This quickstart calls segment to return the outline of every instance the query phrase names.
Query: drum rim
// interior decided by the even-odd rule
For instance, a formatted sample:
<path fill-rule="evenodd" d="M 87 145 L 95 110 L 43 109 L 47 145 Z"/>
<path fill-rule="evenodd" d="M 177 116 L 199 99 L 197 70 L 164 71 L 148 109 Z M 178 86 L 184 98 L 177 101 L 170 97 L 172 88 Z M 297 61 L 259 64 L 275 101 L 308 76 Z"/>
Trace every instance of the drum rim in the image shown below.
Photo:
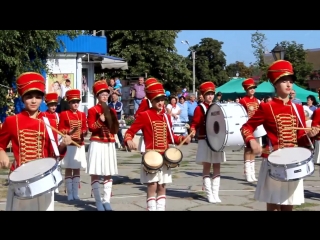
<path fill-rule="evenodd" d="M 296 162 L 298 163 L 282 164 L 276 164 L 269 161 L 269 159 L 267 159 L 268 164 L 272 165 L 273 166 L 282 166 L 280 167 L 286 166 L 286 168 L 292 168 L 297 166 L 298 165 L 304 165 L 310 162 L 311 161 L 313 161 L 313 155 L 310 155 L 312 156 L 307 159 L 302 161 Z"/>
<path fill-rule="evenodd" d="M 301 163 L 306 163 L 312 160 L 313 160 L 314 154 L 308 149 L 301 147 L 286 147 L 289 148 L 296 148 L 305 149 L 309 151 L 310 151 L 311 155 L 310 157 L 302 161 L 297 162 L 297 163 L 284 164 L 272 163 L 273 162 L 269 161 L 269 157 L 274 153 L 283 149 L 286 149 L 284 148 L 278 149 L 270 153 L 268 157 L 267 158 L 267 162 L 274 166 L 296 166 L 297 164 L 298 163 L 303 164 Z"/>
<path fill-rule="evenodd" d="M 18 198 L 16 199 L 24 200 L 33 199 L 41 196 L 49 192 L 54 190 L 62 185 L 63 181 L 63 179 L 62 179 L 57 186 L 57 187 L 52 188 L 41 193 L 35 195 L 31 197 L 23 197 L 19 196 L 14 193 L 14 197 Z"/>
<path fill-rule="evenodd" d="M 181 162 L 183 158 L 183 154 L 181 150 L 179 148 L 175 147 L 170 147 L 166 149 L 163 156 L 164 156 L 164 161 L 166 161 L 170 163 L 171 164 L 177 164 Z M 181 158 L 180 160 L 176 162 L 172 162 L 169 158 L 169 161 L 166 156 L 166 152 L 170 149 L 172 148 L 177 149 L 181 154 Z"/>
<path fill-rule="evenodd" d="M 9 180 L 9 184 L 10 182 L 15 183 L 32 183 L 37 181 L 43 178 L 44 177 L 48 176 L 49 174 L 53 173 L 53 171 L 57 169 L 59 165 L 58 166 L 58 161 L 56 161 L 55 165 L 53 167 L 42 174 L 26 180 L 16 181 L 12 181 L 10 178 L 10 177 L 13 172 L 11 173 L 10 174 L 8 178 Z M 29 163 L 30 162 L 24 164 L 23 163 L 20 167 Z M 41 160 L 41 159 L 37 159 L 33 161 L 40 160 Z M 52 159 L 54 159 L 53 157 Z"/>
<path fill-rule="evenodd" d="M 154 150 L 148 150 L 150 151 L 146 151 L 142 156 L 142 165 L 145 166 L 150 170 L 157 170 L 161 168 L 163 166 L 164 162 L 164 156 L 158 152 Z M 162 158 L 162 163 L 159 165 L 160 166 L 156 168 L 152 167 L 145 162 L 145 158 L 143 157 L 149 152 L 155 152 L 161 156 Z"/>
<path fill-rule="evenodd" d="M 269 174 L 268 174 L 270 178 L 271 178 L 276 181 L 283 182 L 293 182 L 298 181 L 310 176 L 315 172 L 315 167 L 314 170 L 307 175 L 301 178 L 298 178 L 286 180 L 281 180 L 277 178 L 276 179 L 273 175 L 272 176 L 270 171 L 269 169 Z"/>
<path fill-rule="evenodd" d="M 212 151 L 216 152 L 220 152 L 224 150 L 225 146 L 225 145 L 222 146 L 219 150 L 215 150 L 211 145 L 207 137 L 207 134 L 205 138 L 207 143 L 207 144 Z M 211 104 L 207 110 L 205 117 L 205 121 L 207 122 L 207 118 L 209 111 L 210 110 L 212 106 L 216 105 L 221 106 L 221 103 L 216 102 L 212 104 Z M 228 134 L 226 134 L 226 136 L 224 138 L 224 145 L 227 141 L 228 137 Z M 206 131 L 207 133 L 207 124 L 205 125 Z M 226 112 L 221 108 L 224 114 Z"/>

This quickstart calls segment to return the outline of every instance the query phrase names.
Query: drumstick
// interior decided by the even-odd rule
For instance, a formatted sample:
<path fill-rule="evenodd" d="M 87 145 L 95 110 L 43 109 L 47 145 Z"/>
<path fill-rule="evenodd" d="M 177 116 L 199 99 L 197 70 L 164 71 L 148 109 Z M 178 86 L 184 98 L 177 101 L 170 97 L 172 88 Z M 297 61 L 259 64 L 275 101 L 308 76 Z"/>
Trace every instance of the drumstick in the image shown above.
<path fill-rule="evenodd" d="M 296 127 L 287 127 L 289 128 L 285 128 L 285 130 L 312 130 L 312 128 L 308 128 Z"/>
<path fill-rule="evenodd" d="M 50 125 L 49 125 L 44 122 L 46 126 L 50 127 L 53 131 L 62 136 L 64 137 L 67 136 L 55 128 Z M 78 147 L 81 148 L 81 146 L 77 143 L 75 141 L 71 140 L 72 143 Z"/>
<path fill-rule="evenodd" d="M 194 132 L 193 130 L 183 141 L 179 144 L 177 148 L 179 148 L 184 144 L 188 137 L 192 137 L 191 136 Z"/>

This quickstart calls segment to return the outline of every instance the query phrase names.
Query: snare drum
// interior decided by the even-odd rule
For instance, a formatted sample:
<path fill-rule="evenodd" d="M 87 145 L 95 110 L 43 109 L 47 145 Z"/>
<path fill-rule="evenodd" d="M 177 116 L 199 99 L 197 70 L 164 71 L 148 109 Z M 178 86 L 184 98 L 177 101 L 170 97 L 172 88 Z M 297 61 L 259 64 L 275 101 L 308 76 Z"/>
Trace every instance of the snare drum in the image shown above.
<path fill-rule="evenodd" d="M 248 118 L 247 113 L 243 106 L 238 103 L 213 103 L 208 109 L 206 113 L 206 140 L 208 145 L 212 151 L 227 151 L 225 150 L 239 151 L 243 149 L 245 145 L 240 130 L 243 124 L 247 122 Z"/>
<path fill-rule="evenodd" d="M 15 196 L 19 199 L 32 199 L 54 190 L 61 184 L 63 180 L 58 163 L 55 159 L 51 158 L 44 158 L 32 161 L 22 165 L 13 171 L 9 176 L 9 186 L 14 190 Z"/>
<path fill-rule="evenodd" d="M 136 134 L 136 135 L 141 136 L 143 135 L 141 128 Z"/>
<path fill-rule="evenodd" d="M 186 134 L 187 132 L 186 124 L 184 123 L 174 123 L 173 126 L 173 132 L 176 134 Z"/>
<path fill-rule="evenodd" d="M 160 171 L 163 165 L 163 156 L 159 153 L 155 151 L 151 150 L 144 153 L 142 159 L 143 168 L 146 173 L 154 174 Z"/>
<path fill-rule="evenodd" d="M 165 165 L 169 168 L 174 168 L 178 167 L 181 161 L 182 161 L 183 155 L 180 149 L 179 149 L 175 147 L 169 147 L 164 153 L 164 161 Z"/>
<path fill-rule="evenodd" d="M 283 182 L 296 181 L 312 175 L 315 169 L 314 166 L 312 152 L 306 148 L 298 147 L 287 148 L 279 149 L 271 153 L 268 158 L 269 176 L 274 180 Z"/>
<path fill-rule="evenodd" d="M 267 134 L 263 126 L 264 125 L 261 125 L 257 127 L 253 134 L 255 138 L 259 138 L 263 136 L 267 135 Z"/>

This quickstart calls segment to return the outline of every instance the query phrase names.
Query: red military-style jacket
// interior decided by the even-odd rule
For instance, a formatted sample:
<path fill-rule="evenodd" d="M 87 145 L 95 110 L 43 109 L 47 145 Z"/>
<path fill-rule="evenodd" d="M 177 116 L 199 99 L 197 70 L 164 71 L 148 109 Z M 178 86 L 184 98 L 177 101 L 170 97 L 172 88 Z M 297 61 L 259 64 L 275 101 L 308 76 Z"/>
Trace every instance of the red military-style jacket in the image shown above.
<path fill-rule="evenodd" d="M 198 138 L 199 140 L 207 138 L 206 137 L 206 128 L 205 123 L 206 119 L 206 115 L 204 111 L 202 106 L 198 105 L 195 109 L 194 114 L 190 128 L 190 131 L 194 131 L 195 133 L 199 128 L 199 133 Z M 209 104 L 205 102 L 201 103 L 206 107 L 206 111 L 209 107 Z"/>
<path fill-rule="evenodd" d="M 88 130 L 86 120 L 86 116 L 84 112 L 78 111 L 78 110 L 74 112 L 70 110 L 67 110 L 60 113 L 60 119 L 58 129 L 64 134 L 69 134 L 75 127 L 78 130 L 71 135 L 71 139 L 80 145 L 84 145 L 84 138 L 87 133 Z"/>
<path fill-rule="evenodd" d="M 145 97 L 141 102 L 138 109 L 135 114 L 135 118 L 142 112 L 143 112 L 151 108 L 152 107 L 151 104 L 150 100 Z M 163 108 L 162 113 L 165 113 L 165 108 Z"/>
<path fill-rule="evenodd" d="M 89 131 L 93 133 L 92 134 L 90 139 L 91 141 L 106 142 L 104 143 L 111 142 L 115 142 L 115 138 L 114 134 L 110 133 L 110 131 L 106 125 L 105 124 L 105 123 L 100 120 L 100 115 L 103 114 L 103 109 L 100 103 L 88 110 L 88 115 L 87 119 Z M 117 115 L 116 111 L 112 108 L 110 108 L 110 111 L 117 116 Z"/>
<path fill-rule="evenodd" d="M 60 156 L 55 156 L 53 148 L 45 124 L 41 119 L 43 115 L 40 111 L 36 119 L 30 117 L 29 113 L 27 111 L 23 111 L 16 115 L 7 117 L 0 132 L 0 150 L 5 150 L 11 140 L 13 153 L 15 160 L 10 169 L 12 171 L 23 164 L 37 159 L 51 157 L 55 158 L 59 157 L 62 158 L 66 151 L 60 152 Z M 56 122 L 49 118 L 50 125 L 56 128 Z M 53 131 L 54 138 L 58 143 L 58 135 Z"/>
<path fill-rule="evenodd" d="M 60 114 L 55 112 L 54 113 L 50 112 L 48 110 L 44 112 L 42 112 L 42 115 L 48 118 L 49 119 L 55 120 L 57 124 L 56 127 L 57 129 L 58 127 L 58 126 L 60 118 Z"/>
<path fill-rule="evenodd" d="M 272 102 L 268 102 L 260 105 L 258 109 L 252 117 L 242 126 L 241 131 L 244 140 L 246 144 L 249 144 L 249 141 L 256 138 L 253 135 L 254 130 L 262 123 L 267 133 L 267 136 L 272 146 L 267 145 L 267 147 L 263 150 L 262 157 L 266 158 L 270 154 L 272 150 L 276 150 L 280 148 L 291 147 L 310 147 L 310 145 L 305 130 L 289 130 L 285 128 L 294 127 L 303 127 L 299 121 L 299 120 L 292 105 L 295 104 L 290 101 L 284 103 L 281 99 L 273 98 Z M 301 105 L 296 104 L 297 109 L 302 122 L 305 124 L 305 116 L 303 108 Z"/>
<path fill-rule="evenodd" d="M 171 117 L 167 114 L 162 111 L 159 114 L 156 109 L 151 108 L 139 114 L 136 119 L 128 130 L 126 131 L 124 139 L 125 145 L 128 140 L 132 140 L 137 132 L 141 129 L 143 134 L 145 145 L 146 151 L 153 150 L 163 154 L 165 150 L 169 147 L 169 144 L 173 144 L 169 130 L 170 129 L 174 139 L 174 144 L 179 144 L 183 141 L 185 137 L 174 135 L 172 128 Z M 168 128 L 164 114 L 166 114 L 170 127 Z"/>
<path fill-rule="evenodd" d="M 311 125 L 312 127 L 316 127 L 320 128 L 320 108 L 316 109 L 313 113 L 311 119 L 312 117 L 312 121 Z M 316 135 L 313 139 L 316 140 L 320 140 L 320 133 Z"/>
<path fill-rule="evenodd" d="M 254 97 L 250 98 L 249 96 L 244 96 L 244 97 L 240 99 L 239 103 L 244 107 L 247 112 L 248 116 L 248 118 L 250 118 L 254 115 L 255 111 L 259 108 L 259 104 L 260 104 L 258 99 Z"/>

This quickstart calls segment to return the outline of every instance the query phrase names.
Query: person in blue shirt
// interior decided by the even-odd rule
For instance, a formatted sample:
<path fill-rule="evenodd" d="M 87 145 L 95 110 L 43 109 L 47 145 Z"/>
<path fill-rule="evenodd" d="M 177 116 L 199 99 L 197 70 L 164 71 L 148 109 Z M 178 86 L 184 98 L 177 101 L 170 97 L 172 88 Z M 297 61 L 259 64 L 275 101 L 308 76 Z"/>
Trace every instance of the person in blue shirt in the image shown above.
<path fill-rule="evenodd" d="M 196 98 L 195 94 L 191 94 L 189 95 L 189 99 L 190 100 L 186 101 L 188 108 L 188 117 L 190 127 L 193 119 L 194 113 L 195 108 L 199 105 L 198 104 L 195 100 L 196 100 Z M 192 142 L 195 142 L 195 139 L 192 139 Z"/>
<path fill-rule="evenodd" d="M 123 108 L 123 103 L 119 101 L 118 100 L 119 96 L 117 95 L 119 94 L 113 93 L 111 97 L 111 102 L 107 105 L 111 108 L 115 109 L 115 110 L 117 113 L 117 119 L 120 120 L 121 120 L 121 116 Z M 124 147 L 125 149 L 124 140 L 123 142 L 122 128 L 119 128 L 119 130 L 117 134 L 119 141 L 123 149 Z"/>
<path fill-rule="evenodd" d="M 307 98 L 307 105 L 312 112 L 316 110 L 318 108 L 316 107 L 318 104 L 316 99 L 313 95 L 309 95 Z"/>

